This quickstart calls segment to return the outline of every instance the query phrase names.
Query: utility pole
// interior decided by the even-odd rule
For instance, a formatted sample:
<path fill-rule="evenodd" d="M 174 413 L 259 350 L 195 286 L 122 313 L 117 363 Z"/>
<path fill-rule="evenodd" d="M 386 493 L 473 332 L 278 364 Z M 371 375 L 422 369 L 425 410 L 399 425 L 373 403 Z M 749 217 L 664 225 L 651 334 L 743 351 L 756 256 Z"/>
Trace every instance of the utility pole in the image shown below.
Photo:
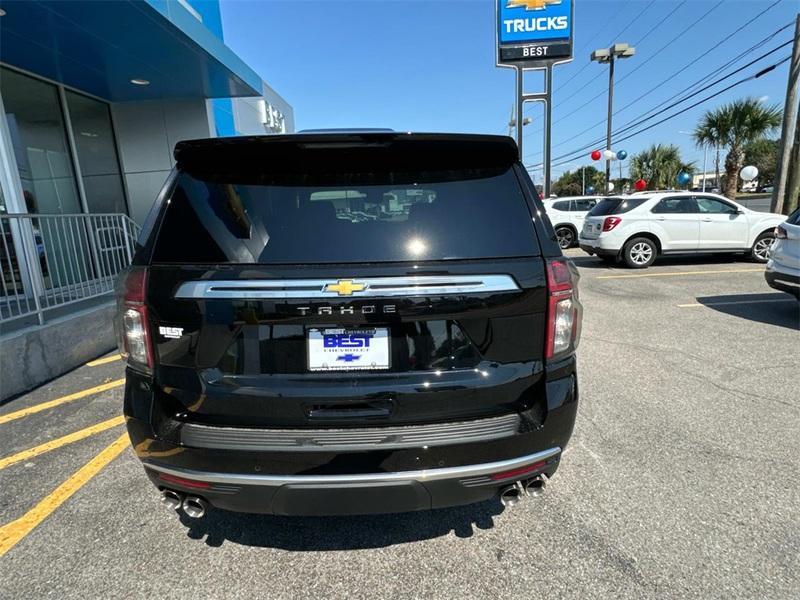
<path fill-rule="evenodd" d="M 607 115 L 607 125 L 606 150 L 611 151 L 612 125 L 613 96 L 614 80 L 614 71 L 615 61 L 613 52 L 612 51 L 609 62 L 609 79 L 608 92 Z M 610 194 L 610 182 L 611 158 L 606 158 L 606 178 L 605 195 Z"/>
<path fill-rule="evenodd" d="M 586 194 L 585 173 L 585 166 L 581 166 L 582 178 L 582 195 Z"/>
<path fill-rule="evenodd" d="M 784 206 L 792 206 L 797 198 L 788 198 L 789 193 L 796 193 L 796 190 L 789 189 L 790 162 L 797 123 L 798 99 L 798 83 L 800 79 L 800 14 L 797 14 L 792 56 L 789 68 L 787 87 L 782 126 L 781 141 L 779 149 L 775 181 L 771 203 L 771 212 L 779 213 L 784 212 Z"/>
<path fill-rule="evenodd" d="M 795 127 L 794 144 L 791 151 L 789 174 L 787 181 L 787 199 L 783 207 L 786 214 L 790 214 L 798 206 L 797 202 L 800 195 L 800 120 L 796 120 Z M 797 110 L 800 111 L 800 106 Z"/>
<path fill-rule="evenodd" d="M 599 49 L 592 52 L 590 57 L 592 61 L 609 64 L 609 79 L 608 96 L 606 150 L 611 151 L 612 122 L 613 104 L 614 70 L 615 62 L 617 58 L 628 58 L 634 56 L 635 52 L 635 48 L 631 47 L 626 43 L 616 43 L 606 49 Z M 610 194 L 611 159 L 606 157 L 606 180 L 605 193 Z"/>

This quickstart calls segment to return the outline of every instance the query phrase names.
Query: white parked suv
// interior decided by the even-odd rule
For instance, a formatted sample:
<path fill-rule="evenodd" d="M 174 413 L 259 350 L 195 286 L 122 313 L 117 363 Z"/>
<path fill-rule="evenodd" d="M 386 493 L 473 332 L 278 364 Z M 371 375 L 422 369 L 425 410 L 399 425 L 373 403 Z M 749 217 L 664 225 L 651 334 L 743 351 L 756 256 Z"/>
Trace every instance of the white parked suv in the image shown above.
<path fill-rule="evenodd" d="M 785 219 L 783 215 L 750 210 L 722 196 L 708 193 L 676 192 L 657 192 L 657 193 L 604 198 L 586 216 L 579 238 L 579 246 L 588 253 L 596 255 L 609 262 L 620 260 L 630 268 L 647 268 L 659 255 L 695 253 L 746 253 L 758 262 L 766 262 L 768 249 L 774 238 L 774 228 Z"/>
<path fill-rule="evenodd" d="M 768 260 L 765 272 L 765 279 L 771 287 L 794 295 L 800 299 L 800 208 L 797 208 L 786 220 L 775 229 L 775 240 L 768 252 Z"/>
<path fill-rule="evenodd" d="M 577 244 L 579 234 L 583 227 L 584 219 L 588 213 L 602 197 L 598 196 L 577 196 L 573 197 L 552 198 L 543 200 L 544 206 L 556 233 L 560 247 L 565 249 Z"/>

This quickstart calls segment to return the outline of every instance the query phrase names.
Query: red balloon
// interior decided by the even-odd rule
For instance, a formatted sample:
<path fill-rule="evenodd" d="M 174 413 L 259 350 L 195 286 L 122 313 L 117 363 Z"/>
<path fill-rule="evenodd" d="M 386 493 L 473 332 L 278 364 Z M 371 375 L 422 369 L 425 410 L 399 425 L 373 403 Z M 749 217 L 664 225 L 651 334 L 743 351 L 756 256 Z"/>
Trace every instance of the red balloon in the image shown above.
<path fill-rule="evenodd" d="M 602 154 L 600 150 L 596 150 L 592 151 L 591 156 L 592 160 L 599 161 L 602 155 Z"/>
<path fill-rule="evenodd" d="M 645 190 L 647 186 L 647 182 L 643 179 L 638 179 L 634 184 L 634 186 L 637 191 L 641 191 Z"/>

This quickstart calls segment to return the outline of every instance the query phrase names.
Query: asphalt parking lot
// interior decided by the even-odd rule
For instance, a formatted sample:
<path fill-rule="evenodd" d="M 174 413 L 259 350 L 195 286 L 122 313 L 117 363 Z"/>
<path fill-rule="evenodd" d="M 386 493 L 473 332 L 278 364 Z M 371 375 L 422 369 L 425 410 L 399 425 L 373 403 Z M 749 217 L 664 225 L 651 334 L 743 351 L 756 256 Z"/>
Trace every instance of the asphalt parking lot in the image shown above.
<path fill-rule="evenodd" d="M 578 251 L 570 251 L 581 271 L 581 293 L 585 314 L 580 359 L 581 406 L 572 442 L 545 495 L 504 510 L 498 501 L 442 511 L 357 518 L 281 518 L 214 512 L 197 521 L 166 511 L 129 447 L 120 420 L 123 364 L 112 357 L 83 367 L 0 407 L 0 598 L 171 597 L 478 597 L 497 596 L 606 598 L 610 597 L 795 598 L 800 594 L 800 395 L 798 391 L 799 303 L 765 285 L 762 266 L 730 258 L 669 260 L 642 272 L 608 267 Z"/>

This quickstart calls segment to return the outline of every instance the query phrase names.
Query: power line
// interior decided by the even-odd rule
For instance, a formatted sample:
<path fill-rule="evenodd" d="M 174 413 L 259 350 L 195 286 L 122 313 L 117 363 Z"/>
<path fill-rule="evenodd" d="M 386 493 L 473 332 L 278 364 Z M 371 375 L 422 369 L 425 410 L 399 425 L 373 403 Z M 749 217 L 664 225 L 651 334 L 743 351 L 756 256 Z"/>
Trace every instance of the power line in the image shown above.
<path fill-rule="evenodd" d="M 615 82 L 619 84 L 659 55 L 661 51 L 673 44 L 677 40 L 687 33 L 696 26 L 712 12 L 722 5 L 725 0 L 719 0 L 715 5 L 685 29 L 676 37 L 671 40 L 656 51 L 648 58 L 638 64 L 639 65 Z M 606 94 L 606 90 L 603 90 L 569 113 L 554 121 L 555 124 L 578 112 L 590 104 L 595 100 Z"/>
<path fill-rule="evenodd" d="M 696 94 L 704 91 L 731 77 L 792 43 L 791 39 L 724 76 L 719 78 L 704 86 L 689 93 L 682 97 L 679 96 L 697 86 L 697 82 L 674 94 L 679 98 L 664 108 L 664 106 L 669 100 L 663 102 L 623 125 L 615 134 L 623 133 L 657 116 L 656 110 L 668 110 L 684 102 Z M 556 145 L 557 146 L 563 145 L 606 121 L 604 120 Z M 584 149 L 589 149 L 602 143 L 605 138 L 600 138 L 584 147 Z M 698 81 L 705 81 L 730 63 L 730 62 Z M 617 114 L 632 104 L 632 102 L 613 114 Z M 766 39 L 775 37 L 774 34 Z M 782 31 L 785 27 L 776 33 Z"/>
<path fill-rule="evenodd" d="M 676 71 L 660 83 L 650 87 L 650 89 L 614 113 L 615 115 L 634 104 L 643 98 L 651 94 L 657 89 L 678 75 L 687 68 L 702 60 L 709 53 L 713 51 L 779 4 L 781 0 L 775 0 L 773 3 L 717 42 L 694 59 Z M 750 48 L 682 91 L 677 93 L 683 93 L 698 85 L 708 78 L 722 71 L 756 48 L 761 46 L 791 25 L 791 23 L 771 34 Z M 602 91 L 577 109 L 556 120 L 556 123 L 575 113 L 607 92 Z M 560 146 L 602 124 L 605 119 L 566 140 L 559 143 L 555 147 Z M 659 51 L 623 77 L 616 83 L 619 84 L 654 57 L 659 52 L 664 49 L 665 45 Z M 691 25 L 690 29 L 722 3 L 721 1 Z M 647 111 L 645 115 L 658 109 L 671 99 L 668 99 Z M 539 156 L 541 151 L 535 151 L 528 154 L 528 156 Z"/>
<path fill-rule="evenodd" d="M 724 93 L 743 83 L 759 78 L 775 69 L 782 64 L 789 61 L 792 57 L 788 56 L 786 58 L 760 70 L 754 74 L 741 79 L 726 87 L 662 119 L 639 130 L 616 140 L 619 142 L 632 138 L 672 119 L 685 113 L 686 111 L 696 107 Z M 583 156 L 584 150 L 573 156 L 564 155 L 555 159 L 559 162 L 552 163 L 551 167 L 560 166 L 576 160 L 582 156 Z M 541 166 L 541 164 L 527 165 L 526 168 L 530 169 L 534 169 Z"/>
<path fill-rule="evenodd" d="M 684 113 L 685 111 L 695 107 L 743 83 L 760 77 L 776 68 L 781 64 L 790 59 L 788 57 L 732 84 L 724 89 L 720 90 L 705 98 L 657 122 L 629 135 L 618 139 L 618 141 L 623 141 L 629 139 L 662 123 Z M 579 153 L 565 161 L 562 161 L 556 164 L 565 164 L 583 156 L 585 150 L 594 146 L 587 146 L 579 150 L 575 151 Z M 554 158 L 558 161 L 571 155 L 572 152 Z M 616 134 L 621 133 L 618 130 Z M 540 165 L 533 165 L 535 167 Z"/>
<path fill-rule="evenodd" d="M 621 31 L 612 38 L 612 41 L 608 42 L 609 45 L 622 34 L 643 14 L 657 1 L 655 0 L 651 0 L 637 15 L 633 17 Z M 591 63 L 588 62 L 560 86 L 558 91 L 562 91 L 570 83 L 577 78 L 580 73 Z M 589 43 L 585 44 L 579 52 L 579 54 L 583 52 L 597 36 L 596 34 L 590 41 Z M 621 10 L 616 13 L 614 18 L 623 11 Z M 594 77 L 588 82 L 584 86 L 592 81 L 598 77 Z M 624 9 L 625 5 L 621 8 Z M 601 30 L 606 26 L 604 25 Z"/>

